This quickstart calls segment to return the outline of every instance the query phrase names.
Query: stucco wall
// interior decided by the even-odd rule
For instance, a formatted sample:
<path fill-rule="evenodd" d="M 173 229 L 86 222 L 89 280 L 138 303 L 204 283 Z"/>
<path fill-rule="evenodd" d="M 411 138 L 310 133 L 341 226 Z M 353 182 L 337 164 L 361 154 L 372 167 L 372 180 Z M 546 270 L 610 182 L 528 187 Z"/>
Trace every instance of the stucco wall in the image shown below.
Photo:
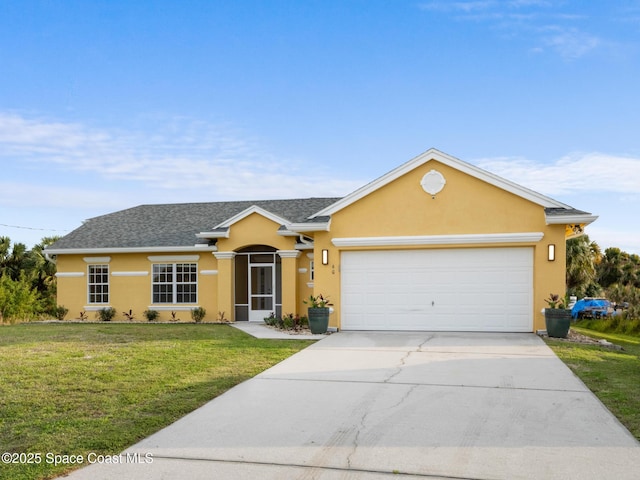
<path fill-rule="evenodd" d="M 95 310 L 105 307 L 101 305 L 89 305 L 87 295 L 87 270 L 89 264 L 108 263 L 110 274 L 110 305 L 117 310 L 116 319 L 124 319 L 123 313 L 132 310 L 137 320 L 144 320 L 143 312 L 148 309 L 158 310 L 162 321 L 170 320 L 172 311 L 176 311 L 179 318 L 184 321 L 191 320 L 189 311 L 194 305 L 182 305 L 152 304 L 152 263 L 174 263 L 173 259 L 152 261 L 148 257 L 180 258 L 186 256 L 197 256 L 197 260 L 175 260 L 179 262 L 198 263 L 198 305 L 207 310 L 205 321 L 215 321 L 221 311 L 227 320 L 234 320 L 234 260 L 232 255 L 223 255 L 252 245 L 264 245 L 287 252 L 294 251 L 297 237 L 278 235 L 280 224 L 257 213 L 253 213 L 230 226 L 230 238 L 218 239 L 218 252 L 207 251 L 180 253 L 163 252 L 143 253 L 112 253 L 85 255 L 58 255 L 57 261 L 58 279 L 58 303 L 70 309 L 69 318 L 78 318 L 81 311 L 87 311 L 90 320 L 95 319 Z M 309 277 L 310 261 L 306 254 L 312 252 L 308 250 L 299 254 L 298 258 L 283 258 L 282 261 L 290 273 L 283 282 L 283 298 L 288 298 L 287 305 L 283 305 L 283 312 L 304 314 L 306 308 L 301 301 L 312 293 L 312 288 L 307 285 L 310 281 Z M 99 257 L 108 257 L 110 261 L 100 261 Z M 228 258 L 216 259 L 217 253 Z M 305 273 L 299 272 L 299 268 L 307 268 Z"/>
<path fill-rule="evenodd" d="M 173 309 L 181 320 L 191 320 L 189 310 L 194 306 L 152 304 L 152 263 L 196 263 L 198 267 L 198 305 L 208 310 L 205 319 L 210 320 L 215 319 L 217 308 L 215 295 L 210 295 L 217 290 L 217 275 L 200 274 L 217 269 L 217 263 L 211 252 L 180 254 L 168 252 L 154 252 L 152 253 L 122 253 L 99 255 L 59 255 L 57 259 L 58 304 L 69 309 L 68 319 L 78 318 L 81 311 L 87 312 L 89 321 L 96 319 L 96 310 L 109 306 L 115 308 L 117 313 L 114 320 L 121 320 L 126 317 L 122 313 L 131 310 L 137 320 L 144 320 L 143 311 L 150 309 L 158 310 L 160 314 L 159 320 L 169 320 Z M 88 267 L 92 264 L 109 264 L 109 295 L 110 301 L 108 305 L 88 304 Z M 166 257 L 166 260 L 150 261 L 149 257 Z M 181 259 L 186 255 L 197 260 Z M 70 273 L 83 275 L 69 277 Z M 103 259 L 108 258 L 108 262 Z"/>
<path fill-rule="evenodd" d="M 322 249 L 329 249 L 329 266 L 316 265 L 315 292 L 330 296 L 335 304 L 335 313 L 331 316 L 330 325 L 340 327 L 340 253 L 346 250 L 408 248 L 467 248 L 474 247 L 489 248 L 493 246 L 532 246 L 534 250 L 534 310 L 532 314 L 534 329 L 544 329 L 544 318 L 540 313 L 550 292 L 564 293 L 565 250 L 564 225 L 545 225 L 544 207 L 438 162 L 432 160 L 391 182 L 332 215 L 330 232 L 317 233 L 315 237 L 315 256 L 320 259 Z M 494 244 L 486 243 L 457 245 L 453 244 L 422 246 L 384 247 L 335 247 L 332 242 L 334 238 L 474 234 L 521 233 L 541 232 L 545 235 L 539 242 Z M 433 198 L 422 189 L 420 182 L 423 176 L 433 168 L 442 173 L 447 182 L 443 190 Z M 547 246 L 550 242 L 556 245 L 556 262 L 547 261 Z"/>

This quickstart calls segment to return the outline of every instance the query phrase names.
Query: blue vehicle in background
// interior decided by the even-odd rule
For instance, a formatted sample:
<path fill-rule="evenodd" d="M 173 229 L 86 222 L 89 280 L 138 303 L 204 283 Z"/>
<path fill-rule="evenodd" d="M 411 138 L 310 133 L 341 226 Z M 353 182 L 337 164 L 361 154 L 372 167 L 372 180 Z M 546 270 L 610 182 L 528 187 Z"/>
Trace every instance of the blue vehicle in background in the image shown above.
<path fill-rule="evenodd" d="M 596 318 L 594 319 L 603 318 L 615 314 L 615 310 L 610 301 L 603 298 L 596 298 L 586 297 L 576 302 L 571 311 L 573 319 Z"/>

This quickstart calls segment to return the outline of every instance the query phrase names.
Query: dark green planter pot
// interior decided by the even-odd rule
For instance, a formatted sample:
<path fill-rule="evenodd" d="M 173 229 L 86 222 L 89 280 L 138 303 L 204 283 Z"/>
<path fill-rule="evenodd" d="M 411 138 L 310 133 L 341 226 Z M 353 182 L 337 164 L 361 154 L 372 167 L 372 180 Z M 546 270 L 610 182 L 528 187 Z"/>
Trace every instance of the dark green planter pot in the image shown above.
<path fill-rule="evenodd" d="M 558 338 L 566 338 L 570 329 L 571 319 L 571 310 L 567 309 L 551 309 L 545 308 L 545 322 L 548 336 Z"/>
<path fill-rule="evenodd" d="M 311 333 L 316 334 L 322 334 L 326 333 L 328 328 L 330 310 L 327 306 L 322 308 L 308 308 L 308 312 L 309 326 Z"/>

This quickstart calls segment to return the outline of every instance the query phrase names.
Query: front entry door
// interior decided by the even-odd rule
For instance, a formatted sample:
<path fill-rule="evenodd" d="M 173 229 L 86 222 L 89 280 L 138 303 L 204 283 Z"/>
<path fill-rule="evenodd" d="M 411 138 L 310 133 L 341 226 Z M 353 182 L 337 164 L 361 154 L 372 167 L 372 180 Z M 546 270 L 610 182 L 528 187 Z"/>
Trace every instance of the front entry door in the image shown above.
<path fill-rule="evenodd" d="M 249 283 L 250 287 L 249 310 L 249 321 L 261 321 L 275 311 L 274 306 L 274 287 L 275 283 L 274 274 L 274 268 L 272 264 L 264 264 L 260 265 L 250 265 L 250 276 Z"/>

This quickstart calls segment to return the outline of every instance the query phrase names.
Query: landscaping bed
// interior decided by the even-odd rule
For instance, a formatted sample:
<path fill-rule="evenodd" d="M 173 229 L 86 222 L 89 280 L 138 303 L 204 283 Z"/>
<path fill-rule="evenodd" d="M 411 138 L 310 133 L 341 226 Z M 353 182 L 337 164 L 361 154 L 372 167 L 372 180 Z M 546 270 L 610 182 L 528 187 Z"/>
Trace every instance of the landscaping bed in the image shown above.
<path fill-rule="evenodd" d="M 597 338 L 578 332 L 575 328 L 571 328 L 566 338 L 552 338 L 552 339 L 560 342 L 577 343 L 587 345 L 592 345 L 615 350 L 625 350 L 622 346 L 611 342 L 603 338 Z M 547 339 L 551 338 L 545 334 L 539 335 Z M 598 334 L 593 331 L 594 336 Z"/>

